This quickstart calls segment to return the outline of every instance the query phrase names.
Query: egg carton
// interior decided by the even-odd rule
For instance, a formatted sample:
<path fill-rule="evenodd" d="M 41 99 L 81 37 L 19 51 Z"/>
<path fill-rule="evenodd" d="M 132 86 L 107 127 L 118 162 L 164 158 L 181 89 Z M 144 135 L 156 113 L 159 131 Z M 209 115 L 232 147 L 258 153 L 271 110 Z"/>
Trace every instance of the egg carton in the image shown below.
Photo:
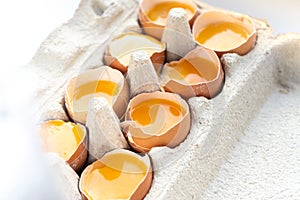
<path fill-rule="evenodd" d="M 243 57 L 236 54 L 225 54 L 221 59 L 225 73 L 225 83 L 221 93 L 216 97 L 209 100 L 203 97 L 195 97 L 188 100 L 192 116 L 192 123 L 190 132 L 187 138 L 177 148 L 155 147 L 150 152 L 154 171 L 152 187 L 144 199 L 227 199 L 248 198 L 252 199 L 263 198 L 288 198 L 295 199 L 300 197 L 300 106 L 300 34 L 273 35 L 272 30 L 265 21 L 253 18 L 258 34 L 255 48 Z M 64 108 L 64 93 L 67 82 L 70 78 L 88 69 L 92 69 L 103 65 L 103 55 L 108 44 L 115 36 L 127 31 L 141 32 L 138 22 L 138 0 L 82 0 L 72 19 L 53 31 L 41 45 L 29 65 L 30 70 L 38 76 L 39 83 L 36 89 L 35 116 L 37 120 L 55 119 L 70 120 Z M 196 1 L 200 10 L 211 9 L 218 9 Z"/>

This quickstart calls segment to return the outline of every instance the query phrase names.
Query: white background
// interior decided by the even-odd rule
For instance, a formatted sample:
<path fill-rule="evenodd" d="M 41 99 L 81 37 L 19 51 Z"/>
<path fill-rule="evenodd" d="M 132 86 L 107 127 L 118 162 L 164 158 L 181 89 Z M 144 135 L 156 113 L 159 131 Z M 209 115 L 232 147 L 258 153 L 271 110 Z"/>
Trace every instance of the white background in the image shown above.
<path fill-rule="evenodd" d="M 0 148 L 1 161 L 0 168 L 0 199 L 5 199 L 3 194 L 14 194 L 8 199 L 20 199 L 20 195 L 22 194 L 23 199 L 42 199 L 37 196 L 30 196 L 29 193 L 36 193 L 43 196 L 44 199 L 51 199 L 51 192 L 48 192 L 48 197 L 43 195 L 50 188 L 44 187 L 44 182 L 49 179 L 43 176 L 44 172 L 39 166 L 40 158 L 38 151 L 37 143 L 32 136 L 32 128 L 28 119 L 25 114 L 29 107 L 30 87 L 32 83 L 25 81 L 23 72 L 19 69 L 28 62 L 34 54 L 42 42 L 52 30 L 68 20 L 72 16 L 79 4 L 79 0 L 40 0 L 12 1 L 2 1 L 0 8 L 0 25 L 1 29 L 0 42 L 1 63 L 0 68 L 0 125 L 1 129 Z M 276 33 L 300 32 L 300 0 L 205 0 L 205 2 L 218 6 L 248 14 L 255 17 L 267 19 L 274 29 Z"/>

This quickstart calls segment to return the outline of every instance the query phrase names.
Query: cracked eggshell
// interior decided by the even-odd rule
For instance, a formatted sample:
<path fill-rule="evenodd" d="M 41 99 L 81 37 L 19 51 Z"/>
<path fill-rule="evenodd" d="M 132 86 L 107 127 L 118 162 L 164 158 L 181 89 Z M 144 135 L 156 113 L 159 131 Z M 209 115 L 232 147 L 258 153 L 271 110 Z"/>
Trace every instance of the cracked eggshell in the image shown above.
<path fill-rule="evenodd" d="M 81 140 L 77 146 L 77 147 L 69 158 L 70 159 L 65 160 L 76 172 L 80 171 L 85 163 L 88 153 L 87 149 L 88 137 L 88 131 L 86 127 L 82 125 L 77 123 L 67 122 L 60 120 L 48 120 L 50 121 L 46 121 L 39 125 L 38 129 L 40 133 L 40 134 L 49 133 L 49 132 L 47 130 L 46 132 L 44 131 L 50 123 L 55 122 L 53 123 L 59 122 L 57 123 L 62 123 L 79 126 L 79 128 L 81 128 L 84 134 Z M 42 142 L 46 144 L 43 145 L 47 145 L 47 142 L 47 141 Z M 50 132 L 50 134 L 52 134 L 52 132 Z"/>
<path fill-rule="evenodd" d="M 172 148 L 178 146 L 185 139 L 189 132 L 191 123 L 190 111 L 187 102 L 178 95 L 173 93 L 164 92 L 156 91 L 158 92 L 140 94 L 133 98 L 129 103 L 128 108 L 126 112 L 125 119 L 126 124 L 123 125 L 124 133 L 128 140 L 128 142 L 133 149 L 138 152 L 149 152 L 152 147 L 167 146 Z M 146 101 L 156 100 L 157 99 L 162 102 L 167 101 L 172 102 L 179 106 L 180 108 L 178 112 L 182 119 L 176 121 L 171 125 L 164 130 L 167 120 L 156 120 L 154 129 L 156 128 L 158 132 L 150 134 L 146 126 L 142 126 L 132 119 L 132 114 L 135 108 L 141 104 Z M 144 118 L 150 113 L 143 112 L 141 117 Z M 157 116 L 161 117 L 164 113 L 158 113 Z"/>
<path fill-rule="evenodd" d="M 165 64 L 160 77 L 163 87 L 166 91 L 176 93 L 180 95 L 186 99 L 197 96 L 203 96 L 207 98 L 211 98 L 215 96 L 219 93 L 222 88 L 224 81 L 224 74 L 222 66 L 220 61 L 218 57 L 214 51 L 203 47 L 198 46 L 198 47 L 191 51 L 181 59 L 179 61 L 175 61 Z M 171 66 L 177 65 L 183 62 L 187 62 L 202 76 L 195 82 L 189 82 L 184 79 L 183 75 L 173 69 Z M 171 73 L 176 73 L 176 75 L 183 79 L 181 80 L 177 79 L 170 76 Z M 185 66 L 181 66 L 182 69 Z"/>
<path fill-rule="evenodd" d="M 143 163 L 146 167 L 145 171 L 145 175 L 135 188 L 126 199 L 135 200 L 140 200 L 144 198 L 148 192 L 151 186 L 152 182 L 152 166 L 150 158 L 148 154 L 140 155 L 131 151 L 123 149 L 116 149 L 106 153 L 102 158 L 94 162 L 85 168 L 80 178 L 79 184 L 79 188 L 84 200 L 87 200 L 91 198 L 86 190 L 86 184 L 88 180 L 87 176 L 92 173 L 95 169 L 104 168 L 102 167 L 107 166 L 116 172 L 121 171 L 119 172 L 124 172 L 128 174 L 135 174 L 141 172 L 127 171 L 123 168 L 127 165 L 119 165 L 122 167 L 115 167 L 112 163 L 116 161 L 118 162 L 117 165 L 120 164 L 118 161 L 121 161 L 123 159 L 116 159 L 112 156 L 120 155 L 129 156 L 128 158 L 132 159 L 136 159 L 137 162 Z M 120 188 L 115 188 L 117 193 Z M 98 197 L 98 199 L 103 199 L 103 197 Z M 121 189 L 126 189 L 125 186 Z M 128 165 L 127 167 L 132 167 Z M 132 168 L 127 170 L 132 170 Z M 101 184 L 101 182 L 98 183 Z"/>
<path fill-rule="evenodd" d="M 200 14 L 195 21 L 192 28 L 192 31 L 194 38 L 198 45 L 214 50 L 219 56 L 221 56 L 226 53 L 236 53 L 240 55 L 244 55 L 248 53 L 255 45 L 257 37 L 257 32 L 253 20 L 249 16 L 231 12 L 220 11 L 214 10 L 205 11 Z M 247 37 L 241 42 L 237 45 L 235 45 L 230 48 L 225 49 L 221 49 L 210 47 L 204 44 L 199 43 L 196 39 L 201 31 L 202 31 L 208 26 L 213 24 L 217 24 L 220 23 L 230 23 L 234 24 L 248 32 L 247 33 Z M 226 40 L 226 38 L 223 39 Z"/>
<path fill-rule="evenodd" d="M 75 152 L 67 161 L 72 168 L 76 171 L 80 171 L 83 166 L 84 165 L 87 158 L 88 153 L 87 151 L 88 137 L 88 133 L 86 127 L 83 126 L 78 124 L 83 129 L 85 134 L 83 139 L 80 143 Z"/>
<path fill-rule="evenodd" d="M 133 52 L 143 50 L 147 52 L 156 71 L 160 70 L 165 60 L 165 52 L 166 48 L 165 44 L 161 42 L 150 36 L 138 33 L 132 32 L 124 33 L 120 35 L 113 39 L 107 47 L 104 57 L 105 63 L 110 66 L 120 71 L 126 75 L 129 64 L 130 56 Z"/>
<path fill-rule="evenodd" d="M 164 23 L 160 23 L 153 21 L 147 16 L 147 12 L 155 6 L 161 3 L 182 3 L 190 7 L 193 11 L 192 15 L 188 16 L 188 20 L 191 28 L 193 24 L 199 13 L 197 6 L 192 0 L 184 0 L 186 1 L 180 0 L 143 0 L 140 2 L 139 9 L 139 19 L 140 23 L 146 34 L 150 35 L 160 40 L 162 36 L 163 31 L 166 24 Z M 174 6 L 171 8 L 175 8 L 179 6 Z"/>
<path fill-rule="evenodd" d="M 74 121 L 79 122 L 85 124 L 87 115 L 88 108 L 88 104 L 91 99 L 95 97 L 104 97 L 108 100 L 117 116 L 121 119 L 126 111 L 127 105 L 129 101 L 129 87 L 127 82 L 123 75 L 117 70 L 111 68 L 107 66 L 103 66 L 96 69 L 89 70 L 71 79 L 67 85 L 66 89 L 65 100 L 65 104 L 69 115 Z M 85 95 L 80 99 L 83 99 L 81 103 L 78 103 L 78 100 L 73 101 L 78 95 L 78 93 L 83 92 L 79 90 L 88 83 L 95 82 L 99 83 L 99 81 L 107 81 L 116 85 L 117 88 L 113 89 L 116 93 L 112 95 L 107 95 L 102 93 L 98 94 L 92 93 Z M 101 84 L 97 86 L 93 85 L 94 88 L 101 87 L 105 86 Z"/>

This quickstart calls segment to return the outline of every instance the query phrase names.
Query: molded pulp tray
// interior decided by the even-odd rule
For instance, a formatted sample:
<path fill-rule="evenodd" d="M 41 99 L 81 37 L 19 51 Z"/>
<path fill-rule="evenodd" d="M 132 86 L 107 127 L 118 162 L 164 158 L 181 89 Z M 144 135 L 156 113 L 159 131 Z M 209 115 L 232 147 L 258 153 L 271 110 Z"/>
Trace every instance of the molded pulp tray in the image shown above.
<path fill-rule="evenodd" d="M 173 149 L 165 147 L 153 148 L 150 153 L 154 169 L 154 177 L 152 186 L 145 199 L 295 199 L 300 198 L 300 34 L 272 35 L 272 31 L 265 22 L 254 19 L 258 33 L 258 40 L 254 49 L 245 56 L 239 56 L 235 54 L 225 54 L 222 59 L 224 69 L 226 76 L 225 84 L 221 93 L 216 97 L 210 100 L 200 97 L 192 98 L 188 101 L 192 112 L 192 127 L 187 139 L 179 146 Z M 123 1 L 119 0 L 83 0 L 73 18 L 50 34 L 40 47 L 29 66 L 32 71 L 38 75 L 40 80 L 36 95 L 36 117 L 43 120 L 56 118 L 68 120 L 63 104 L 63 97 L 65 85 L 70 78 L 85 70 L 103 65 L 102 56 L 107 45 L 112 38 L 125 31 L 140 31 L 137 21 L 138 2 L 134 0 Z M 210 6 L 197 2 L 200 9 L 211 9 Z"/>

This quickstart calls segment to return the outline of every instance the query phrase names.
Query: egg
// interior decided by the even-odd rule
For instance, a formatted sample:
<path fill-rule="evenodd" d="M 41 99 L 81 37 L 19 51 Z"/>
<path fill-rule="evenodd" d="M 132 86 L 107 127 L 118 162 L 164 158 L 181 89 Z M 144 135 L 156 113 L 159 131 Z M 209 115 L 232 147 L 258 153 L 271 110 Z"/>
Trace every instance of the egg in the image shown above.
<path fill-rule="evenodd" d="M 199 46 L 190 52 L 178 61 L 174 61 L 169 63 L 166 63 L 164 67 L 160 76 L 163 87 L 166 91 L 176 93 L 180 95 L 186 99 L 197 96 L 203 96 L 207 98 L 211 98 L 217 95 L 220 91 L 223 85 L 224 79 L 224 74 L 222 66 L 219 59 L 217 55 L 214 51 Z"/>
<path fill-rule="evenodd" d="M 47 152 L 52 152 L 58 154 L 62 158 L 77 172 L 81 169 L 85 162 L 87 157 L 87 129 L 82 125 L 70 122 L 66 122 L 61 120 L 50 120 L 44 122 L 38 126 L 38 132 L 40 135 L 43 149 Z"/>
<path fill-rule="evenodd" d="M 95 199 L 99 200 L 112 199 L 124 199 L 139 200 L 143 199 L 151 186 L 152 180 L 152 168 L 150 159 L 148 155 L 140 155 L 128 150 L 120 149 L 116 149 L 107 153 L 100 159 L 87 166 L 81 175 L 79 183 L 79 188 L 84 198 L 90 200 Z"/>
<path fill-rule="evenodd" d="M 213 10 L 209 11 L 202 12 L 197 18 L 194 24 L 192 29 L 194 38 L 196 42 L 200 45 L 213 50 L 221 57 L 224 53 L 236 53 L 240 55 L 244 55 L 248 53 L 254 46 L 256 41 L 256 29 L 254 23 L 250 17 L 243 15 L 235 13 Z"/>
<path fill-rule="evenodd" d="M 139 19 L 140 23 L 146 34 L 150 35 L 160 40 L 162 36 L 163 30 L 166 24 L 167 19 L 169 11 L 174 8 L 183 8 L 185 11 L 191 27 L 198 14 L 198 10 L 196 4 L 191 0 L 142 0 L 139 7 Z"/>
<path fill-rule="evenodd" d="M 138 33 L 130 32 L 128 33 L 124 33 L 118 36 L 111 41 L 107 47 L 104 57 L 106 64 L 120 71 L 124 74 L 127 72 L 128 64 L 129 66 L 130 57 L 133 52 L 142 50 L 146 51 L 152 62 L 156 70 L 159 71 L 165 60 L 165 44 L 161 42 L 150 36 Z"/>
<path fill-rule="evenodd" d="M 127 124 L 124 128 L 124 133 L 128 140 L 128 142 L 133 149 L 139 152 L 149 152 L 154 147 L 162 146 L 175 147 L 181 143 L 185 139 L 189 132 L 190 128 L 190 112 L 189 107 L 186 101 L 176 94 L 157 91 L 157 92 L 139 94 L 130 101 L 125 117 Z"/>
<path fill-rule="evenodd" d="M 88 104 L 91 99 L 95 97 L 104 97 L 109 103 L 119 118 L 122 118 L 126 110 L 129 99 L 129 90 L 127 82 L 122 73 L 117 70 L 111 68 L 107 66 L 103 66 L 96 69 L 86 71 L 71 79 L 67 85 L 65 97 L 65 104 L 70 117 L 75 121 L 85 124 L 88 108 Z"/>

